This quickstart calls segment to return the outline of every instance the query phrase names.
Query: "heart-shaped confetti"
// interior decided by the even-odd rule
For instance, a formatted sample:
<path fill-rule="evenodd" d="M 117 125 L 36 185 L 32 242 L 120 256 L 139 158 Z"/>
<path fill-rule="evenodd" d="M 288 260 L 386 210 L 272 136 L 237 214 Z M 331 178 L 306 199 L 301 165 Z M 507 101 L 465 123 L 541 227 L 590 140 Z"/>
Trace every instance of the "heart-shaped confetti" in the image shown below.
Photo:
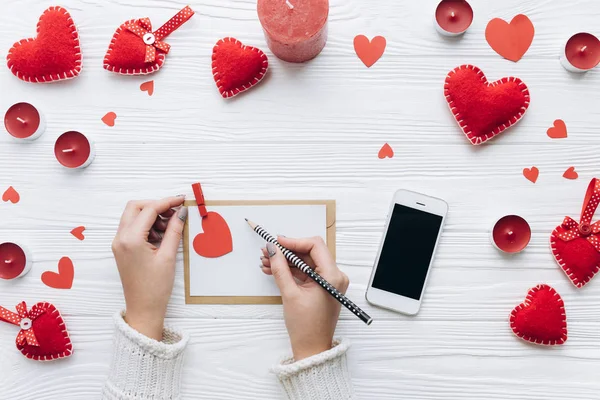
<path fill-rule="evenodd" d="M 389 158 L 393 158 L 394 156 L 394 152 L 391 146 L 387 143 L 385 143 L 381 148 L 378 153 L 378 158 L 380 159 Z"/>
<path fill-rule="evenodd" d="M 372 66 L 381 58 L 385 51 L 386 45 L 386 39 L 381 36 L 377 36 L 370 40 L 365 35 L 357 35 L 354 39 L 354 48 L 357 55 L 362 62 L 369 68 Z"/>
<path fill-rule="evenodd" d="M 564 172 L 563 177 L 567 179 L 573 180 L 577 179 L 579 175 L 578 174 L 573 166 L 571 166 Z"/>
<path fill-rule="evenodd" d="M 547 134 L 550 138 L 554 139 L 558 139 L 567 138 L 568 134 L 566 125 L 564 121 L 560 119 L 556 119 L 558 120 L 555 120 L 552 127 L 551 127 L 547 130 Z"/>
<path fill-rule="evenodd" d="M 58 267 L 58 273 L 50 271 L 47 271 L 42 274 L 41 279 L 44 284 L 52 288 L 59 289 L 71 289 L 72 287 L 74 276 L 74 267 L 72 261 L 69 257 L 64 257 L 59 260 Z"/>
<path fill-rule="evenodd" d="M 147 92 L 148 96 L 152 96 L 154 92 L 154 80 L 153 80 L 142 83 L 140 86 L 140 90 L 143 91 Z"/>
<path fill-rule="evenodd" d="M 9 186 L 9 188 L 4 192 L 2 196 L 2 200 L 5 202 L 10 202 L 14 204 L 18 203 L 20 200 L 20 196 L 18 192 L 11 186 Z"/>
<path fill-rule="evenodd" d="M 523 173 L 524 177 L 533 183 L 537 183 L 536 182 L 539 176 L 539 169 L 534 166 L 530 168 L 525 168 L 523 169 Z"/>
<path fill-rule="evenodd" d="M 108 126 L 110 127 L 114 127 L 115 125 L 115 121 L 117 117 L 116 113 L 112 112 L 108 112 L 107 114 L 103 116 L 101 120 Z"/>
<path fill-rule="evenodd" d="M 531 20 L 525 15 L 519 14 L 512 19 L 509 23 L 499 18 L 492 19 L 488 24 L 486 28 L 485 35 L 487 41 L 493 50 L 506 59 L 516 62 L 522 58 L 529 48 L 534 38 L 535 30 Z"/>
<path fill-rule="evenodd" d="M 86 238 L 85 237 L 83 233 L 86 229 L 85 226 L 79 226 L 77 227 L 72 229 L 70 233 L 76 238 L 81 241 L 82 241 Z"/>

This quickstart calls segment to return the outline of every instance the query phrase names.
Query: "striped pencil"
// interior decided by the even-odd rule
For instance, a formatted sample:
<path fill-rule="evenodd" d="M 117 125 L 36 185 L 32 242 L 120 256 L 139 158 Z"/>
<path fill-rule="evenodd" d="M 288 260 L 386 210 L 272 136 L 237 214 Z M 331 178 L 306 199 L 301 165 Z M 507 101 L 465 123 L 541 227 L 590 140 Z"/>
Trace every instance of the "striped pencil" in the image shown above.
<path fill-rule="evenodd" d="M 372 323 L 373 319 L 359 307 L 350 300 L 322 277 L 290 250 L 284 247 L 271 235 L 262 227 L 246 219 L 251 228 L 262 238 L 266 241 L 274 244 L 280 249 L 287 260 L 300 270 L 305 273 L 344 306 L 369 326 Z"/>

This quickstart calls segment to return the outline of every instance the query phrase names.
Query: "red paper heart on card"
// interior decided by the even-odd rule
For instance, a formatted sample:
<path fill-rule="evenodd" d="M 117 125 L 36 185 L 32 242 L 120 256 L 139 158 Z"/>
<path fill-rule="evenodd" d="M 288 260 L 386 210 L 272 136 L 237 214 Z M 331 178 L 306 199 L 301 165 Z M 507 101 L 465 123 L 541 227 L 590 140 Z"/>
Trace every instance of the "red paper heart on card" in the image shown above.
<path fill-rule="evenodd" d="M 567 179 L 574 180 L 578 178 L 578 174 L 573 166 L 571 166 L 564 172 L 563 177 Z"/>
<path fill-rule="evenodd" d="M 530 168 L 525 168 L 523 169 L 523 173 L 524 177 L 533 183 L 537 183 L 536 182 L 539 176 L 539 169 L 534 166 Z"/>
<path fill-rule="evenodd" d="M 154 91 L 154 82 L 152 79 L 151 81 L 145 82 L 140 85 L 140 90 L 143 91 L 147 92 L 149 96 L 152 96 Z"/>
<path fill-rule="evenodd" d="M 64 257 L 59 260 L 58 267 L 58 273 L 50 271 L 47 271 L 42 274 L 41 279 L 44 284 L 52 288 L 59 289 L 71 289 L 72 287 L 74 276 L 74 267 L 71 259 L 67 257 Z"/>
<path fill-rule="evenodd" d="M 105 116 L 102 117 L 102 122 L 106 124 L 106 125 L 110 127 L 114 127 L 115 123 L 115 121 L 117 117 L 116 113 L 112 112 L 108 112 Z"/>
<path fill-rule="evenodd" d="M 526 341 L 537 344 L 550 345 L 559 345 L 565 343 L 567 339 L 567 319 L 563 301 L 560 295 L 550 286 L 543 284 L 535 287 L 529 290 L 526 300 L 515 308 L 511 313 L 509 319 L 512 331 L 520 338 Z"/>
<path fill-rule="evenodd" d="M 68 11 L 61 7 L 53 6 L 44 11 L 39 20 L 37 27 L 37 37 L 16 42 L 9 51 L 7 58 L 7 64 L 12 73 L 20 79 L 29 82 L 49 82 L 73 78 L 80 74 L 82 67 L 82 59 L 77 29 Z"/>
<path fill-rule="evenodd" d="M 506 59 L 516 62 L 522 58 L 529 48 L 533 40 L 535 31 L 534 27 L 531 21 L 527 16 L 521 14 L 514 17 L 510 23 L 498 18 L 492 19 L 488 24 L 486 28 L 485 35 L 486 39 L 493 50 Z"/>
<path fill-rule="evenodd" d="M 82 233 L 86 230 L 85 226 L 78 226 L 80 227 L 73 228 L 70 233 L 76 238 L 81 241 L 83 241 L 85 238 L 84 234 Z"/>
<path fill-rule="evenodd" d="M 389 158 L 393 158 L 394 156 L 394 152 L 391 146 L 387 143 L 385 143 L 379 151 L 378 156 L 379 159 Z"/>
<path fill-rule="evenodd" d="M 553 127 L 551 127 L 547 130 L 547 134 L 550 138 L 554 139 L 558 139 L 565 138 L 568 136 L 567 129 L 566 125 L 564 121 L 560 119 L 558 119 L 553 122 Z"/>
<path fill-rule="evenodd" d="M 45 302 L 36 303 L 28 312 L 25 302 L 22 302 L 16 306 L 17 314 L 3 307 L 0 307 L 0 319 L 11 324 L 19 326 L 21 329 L 17 336 L 16 345 L 23 355 L 30 359 L 42 361 L 48 361 L 68 357 L 73 353 L 73 347 L 64 321 L 59 311 L 52 304 Z"/>
<path fill-rule="evenodd" d="M 2 200 L 5 202 L 9 202 L 9 201 L 14 204 L 18 203 L 20 200 L 20 196 L 18 192 L 11 186 L 9 186 L 9 188 L 4 192 L 2 196 Z"/>
<path fill-rule="evenodd" d="M 383 56 L 386 46 L 386 39 L 380 35 L 375 37 L 370 41 L 365 35 L 357 35 L 354 39 L 354 48 L 357 55 L 362 62 L 369 68 L 377 62 Z"/>
<path fill-rule="evenodd" d="M 212 61 L 212 68 L 213 76 L 219 91 L 223 98 L 229 98 L 237 95 L 251 88 L 260 82 L 264 77 L 268 69 L 268 59 L 263 51 L 257 48 L 244 45 L 235 38 L 227 37 L 218 41 L 213 48 Z"/>
<path fill-rule="evenodd" d="M 198 234 L 194 239 L 193 244 L 194 249 L 198 255 L 208 258 L 218 258 L 232 252 L 233 246 L 232 236 L 228 225 L 221 215 L 215 212 L 211 211 L 202 219 L 202 223 L 203 233 Z"/>
<path fill-rule="evenodd" d="M 444 88 L 444 93 L 452 113 L 467 138 L 475 145 L 481 144 L 494 137 L 518 122 L 522 118 L 530 103 L 530 95 L 527 87 L 520 79 L 512 77 L 504 78 L 490 83 L 480 69 L 471 65 L 462 65 L 451 71 L 446 78 Z"/>

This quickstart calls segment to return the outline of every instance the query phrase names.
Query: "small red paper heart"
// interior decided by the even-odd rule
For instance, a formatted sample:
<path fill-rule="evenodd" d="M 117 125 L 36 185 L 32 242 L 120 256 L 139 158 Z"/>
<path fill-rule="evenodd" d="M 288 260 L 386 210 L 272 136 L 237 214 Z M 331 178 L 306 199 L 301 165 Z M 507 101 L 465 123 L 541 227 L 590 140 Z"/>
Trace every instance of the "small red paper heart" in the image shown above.
<path fill-rule="evenodd" d="M 151 95 L 152 97 L 154 90 L 154 82 L 153 80 L 142 83 L 140 86 L 140 90 L 142 91 L 146 91 L 150 97 Z"/>
<path fill-rule="evenodd" d="M 37 27 L 37 37 L 16 42 L 9 51 L 7 58 L 8 67 L 15 76 L 24 81 L 38 83 L 69 79 L 79 75 L 82 68 L 82 58 L 77 29 L 68 11 L 61 7 L 53 6 L 44 11 L 39 20 Z"/>
<path fill-rule="evenodd" d="M 85 238 L 84 234 L 82 233 L 86 230 L 85 226 L 78 226 L 80 227 L 73 228 L 70 233 L 76 238 L 81 241 L 83 241 Z"/>
<path fill-rule="evenodd" d="M 268 59 L 264 52 L 257 48 L 244 45 L 235 38 L 227 37 L 218 41 L 213 49 L 212 60 L 212 66 L 213 76 L 219 91 L 223 98 L 229 98 L 237 95 L 251 88 L 260 82 L 264 77 L 268 69 Z"/>
<path fill-rule="evenodd" d="M 530 96 L 527 86 L 520 79 L 512 77 L 504 78 L 490 83 L 480 69 L 471 65 L 462 65 L 451 71 L 446 78 L 444 88 L 444 94 L 449 105 L 451 111 L 463 132 L 473 145 L 479 145 L 494 137 L 521 120 L 530 104 Z"/>
<path fill-rule="evenodd" d="M 523 173 L 524 177 L 533 183 L 537 183 L 536 182 L 539 176 L 539 169 L 534 166 L 530 168 L 525 168 L 523 169 Z"/>
<path fill-rule="evenodd" d="M 20 196 L 18 192 L 11 186 L 10 185 L 3 194 L 1 199 L 5 202 L 9 202 L 9 201 L 14 204 L 18 203 L 20 200 Z"/>
<path fill-rule="evenodd" d="M 531 343 L 547 345 L 560 345 L 566 342 L 567 338 L 567 319 L 563 301 L 560 295 L 550 286 L 543 284 L 535 287 L 529 290 L 526 300 L 515 308 L 511 313 L 509 319 L 512 331 L 520 338 Z"/>
<path fill-rule="evenodd" d="M 110 127 L 114 127 L 115 123 L 115 121 L 117 117 L 116 113 L 112 112 L 108 112 L 105 116 L 103 116 L 101 120 L 108 126 Z"/>
<path fill-rule="evenodd" d="M 378 156 L 379 159 L 389 158 L 393 158 L 394 156 L 394 152 L 391 146 L 387 143 L 385 143 L 379 151 Z"/>
<path fill-rule="evenodd" d="M 386 39 L 380 35 L 375 37 L 370 41 L 365 35 L 357 35 L 354 39 L 354 48 L 357 55 L 362 62 L 369 68 L 377 62 L 383 56 L 386 46 Z"/>
<path fill-rule="evenodd" d="M 567 138 L 568 134 L 567 133 L 567 129 L 566 125 L 564 121 L 560 119 L 556 119 L 553 124 L 553 127 L 551 127 L 547 130 L 547 134 L 550 138 L 554 139 L 558 139 Z"/>
<path fill-rule="evenodd" d="M 564 172 L 563 177 L 567 179 L 574 180 L 578 178 L 578 174 L 573 166 L 571 166 Z"/>
<path fill-rule="evenodd" d="M 485 35 L 487 41 L 494 51 L 506 59 L 516 62 L 522 58 L 529 48 L 533 40 L 535 31 L 534 27 L 531 21 L 527 16 L 521 14 L 516 16 L 511 20 L 510 24 L 503 20 L 498 18 L 492 19 L 488 24 L 486 28 Z"/>
<path fill-rule="evenodd" d="M 58 267 L 58 273 L 50 271 L 47 271 L 42 274 L 41 279 L 44 284 L 52 288 L 59 289 L 71 289 L 72 287 L 74 276 L 74 267 L 71 259 L 67 257 L 64 257 L 59 260 Z"/>
<path fill-rule="evenodd" d="M 203 233 L 198 234 L 194 239 L 193 244 L 194 249 L 198 255 L 208 258 L 218 258 L 232 252 L 233 246 L 232 236 L 227 223 L 220 214 L 210 211 L 202 220 Z"/>

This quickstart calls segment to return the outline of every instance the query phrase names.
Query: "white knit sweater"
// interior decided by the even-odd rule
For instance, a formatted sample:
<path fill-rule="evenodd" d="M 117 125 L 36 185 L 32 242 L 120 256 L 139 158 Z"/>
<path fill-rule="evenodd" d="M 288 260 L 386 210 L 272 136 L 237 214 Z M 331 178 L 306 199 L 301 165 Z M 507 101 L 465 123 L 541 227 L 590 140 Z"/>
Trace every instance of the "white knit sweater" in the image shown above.
<path fill-rule="evenodd" d="M 163 330 L 163 340 L 159 342 L 143 335 L 131 328 L 123 319 L 124 311 L 115 316 L 116 331 L 111 369 L 103 391 L 103 400 L 174 400 L 181 399 L 180 388 L 184 351 L 189 339 L 187 334 L 168 328 Z M 349 346 L 348 341 L 336 340 L 333 344 L 333 348 L 325 352 L 297 362 L 290 357 L 272 369 L 279 381 L 286 399 L 293 400 L 340 400 L 353 399 L 353 390 L 345 356 Z"/>

